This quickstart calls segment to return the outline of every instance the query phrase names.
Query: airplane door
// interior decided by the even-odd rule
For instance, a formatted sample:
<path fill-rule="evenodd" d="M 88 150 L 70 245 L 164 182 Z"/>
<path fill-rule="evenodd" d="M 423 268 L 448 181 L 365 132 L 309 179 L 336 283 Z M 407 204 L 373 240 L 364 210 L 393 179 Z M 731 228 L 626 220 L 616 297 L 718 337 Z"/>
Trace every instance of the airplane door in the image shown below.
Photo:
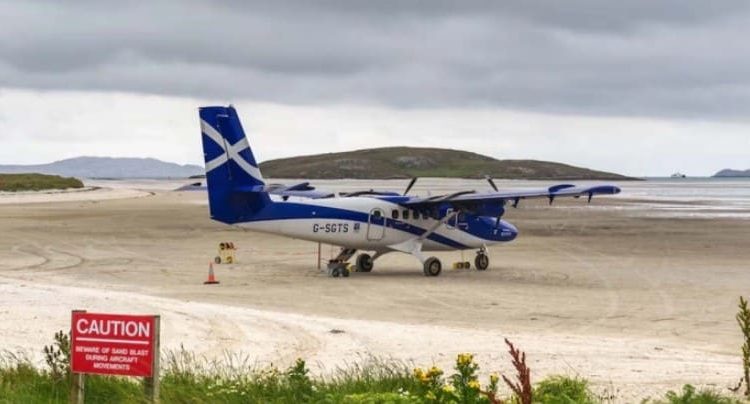
<path fill-rule="evenodd" d="M 367 240 L 380 240 L 384 237 L 385 233 L 385 220 L 382 209 L 376 208 L 370 211 L 368 219 L 367 230 Z"/>

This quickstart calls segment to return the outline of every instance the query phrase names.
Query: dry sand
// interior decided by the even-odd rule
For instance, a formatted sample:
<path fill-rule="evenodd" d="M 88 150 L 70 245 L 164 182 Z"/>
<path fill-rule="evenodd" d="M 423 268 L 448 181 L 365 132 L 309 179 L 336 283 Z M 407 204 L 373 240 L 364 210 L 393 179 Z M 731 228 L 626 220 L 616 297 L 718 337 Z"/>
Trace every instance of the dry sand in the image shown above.
<path fill-rule="evenodd" d="M 616 394 L 618 402 L 631 402 L 691 383 L 723 389 L 739 380 L 741 338 L 733 318 L 738 295 L 750 293 L 750 221 L 730 219 L 659 218 L 636 214 L 640 206 L 622 199 L 599 200 L 589 209 L 580 209 L 581 201 L 567 201 L 553 208 L 531 202 L 504 217 L 518 226 L 521 234 L 514 243 L 490 248 L 491 268 L 488 272 L 449 270 L 437 278 L 425 278 L 416 259 L 395 253 L 381 258 L 371 274 L 354 274 L 348 279 L 330 279 L 316 270 L 316 244 L 243 231 L 209 221 L 201 192 L 180 193 L 132 191 L 139 198 L 0 205 L 0 338 L 5 348 L 37 354 L 56 330 L 67 328 L 71 309 L 162 314 L 163 344 L 168 350 L 182 346 L 210 357 L 222 356 L 225 351 L 246 354 L 261 364 L 272 363 L 284 366 L 300 355 L 315 365 L 316 372 L 324 373 L 372 355 L 410 361 L 417 365 L 437 364 L 449 368 L 457 352 L 476 352 L 483 371 L 511 372 L 502 339 L 507 336 L 528 353 L 534 380 L 550 374 L 580 375 L 594 381 L 597 391 Z M 216 267 L 221 285 L 203 286 L 208 261 L 215 255 L 218 241 L 232 240 L 239 247 L 237 264 Z M 445 264 L 459 258 L 461 253 L 440 253 Z M 325 257 L 336 251 L 324 246 Z"/>

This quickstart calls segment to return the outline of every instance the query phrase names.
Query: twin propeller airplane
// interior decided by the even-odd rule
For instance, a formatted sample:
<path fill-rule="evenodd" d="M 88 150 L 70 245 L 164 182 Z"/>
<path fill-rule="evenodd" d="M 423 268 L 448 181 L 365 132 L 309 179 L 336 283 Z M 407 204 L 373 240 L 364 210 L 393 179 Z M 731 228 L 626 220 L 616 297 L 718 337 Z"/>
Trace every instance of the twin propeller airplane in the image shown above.
<path fill-rule="evenodd" d="M 519 235 L 516 227 L 502 219 L 506 205 L 517 207 L 521 199 L 547 198 L 551 204 L 558 197 L 586 197 L 589 203 L 594 195 L 610 195 L 620 193 L 619 187 L 608 185 L 585 187 L 564 184 L 541 189 L 499 191 L 491 178 L 487 178 L 494 192 L 463 191 L 450 194 L 424 197 L 407 196 L 417 178 L 412 179 L 404 193 L 365 191 L 335 194 L 318 191 L 307 183 L 292 185 L 268 184 L 263 178 L 234 107 L 210 106 L 199 109 L 209 202 L 210 215 L 213 220 L 258 231 L 339 246 L 341 250 L 338 256 L 328 264 L 328 274 L 333 277 L 349 276 L 349 261 L 358 250 L 371 251 L 373 255 L 362 253 L 357 256 L 354 269 L 359 272 L 370 272 L 378 258 L 390 252 L 403 252 L 415 257 L 422 263 L 425 276 L 438 276 L 442 269 L 442 261 L 424 252 L 476 249 L 475 268 L 484 271 L 489 267 L 488 245 L 512 241 Z"/>

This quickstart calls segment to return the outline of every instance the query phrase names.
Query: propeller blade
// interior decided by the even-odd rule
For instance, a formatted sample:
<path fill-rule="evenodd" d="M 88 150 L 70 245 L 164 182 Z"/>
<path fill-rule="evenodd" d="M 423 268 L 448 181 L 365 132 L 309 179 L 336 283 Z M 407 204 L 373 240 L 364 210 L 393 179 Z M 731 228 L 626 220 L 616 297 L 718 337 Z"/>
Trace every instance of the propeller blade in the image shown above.
<path fill-rule="evenodd" d="M 494 182 L 494 180 L 488 175 L 486 175 L 485 178 L 489 183 L 492 188 L 497 192 L 498 190 L 498 188 Z"/>
<path fill-rule="evenodd" d="M 411 189 L 415 183 L 417 181 L 418 177 L 413 177 L 415 178 L 412 178 L 408 185 L 406 189 L 403 193 L 404 196 L 408 194 L 408 193 Z"/>

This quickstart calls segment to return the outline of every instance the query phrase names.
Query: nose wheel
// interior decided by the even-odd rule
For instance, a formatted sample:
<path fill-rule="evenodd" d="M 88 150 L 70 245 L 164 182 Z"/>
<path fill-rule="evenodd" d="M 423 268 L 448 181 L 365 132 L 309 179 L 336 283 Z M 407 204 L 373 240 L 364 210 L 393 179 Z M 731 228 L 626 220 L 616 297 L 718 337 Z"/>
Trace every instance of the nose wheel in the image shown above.
<path fill-rule="evenodd" d="M 482 271 L 486 270 L 489 266 L 489 258 L 485 251 L 484 250 L 480 250 L 477 254 L 475 260 L 475 265 L 476 269 Z"/>

